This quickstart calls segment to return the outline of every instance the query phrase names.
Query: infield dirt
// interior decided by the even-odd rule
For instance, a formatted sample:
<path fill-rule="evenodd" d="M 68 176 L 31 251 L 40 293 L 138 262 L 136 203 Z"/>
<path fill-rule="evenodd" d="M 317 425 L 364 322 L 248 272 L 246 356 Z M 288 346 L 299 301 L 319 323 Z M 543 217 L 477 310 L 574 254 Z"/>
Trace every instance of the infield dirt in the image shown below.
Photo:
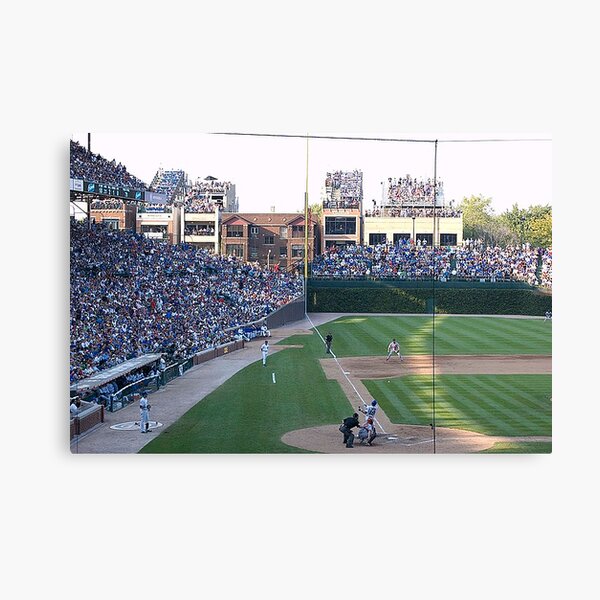
<path fill-rule="evenodd" d="M 371 401 L 372 397 L 361 380 L 368 379 L 394 378 L 406 375 L 447 374 L 552 374 L 552 357 L 539 355 L 483 356 L 460 355 L 440 356 L 420 355 L 404 357 L 402 361 L 397 357 L 392 357 L 387 363 L 384 357 L 361 357 L 334 359 L 330 358 L 321 359 L 320 363 L 328 379 L 337 380 L 344 391 L 351 405 L 355 407 Z M 355 442 L 353 449 L 345 448 L 337 424 L 288 432 L 281 438 L 284 443 L 303 449 L 324 453 L 408 453 L 432 453 L 435 445 L 435 453 L 472 453 L 487 449 L 499 442 L 550 442 L 551 437 L 526 437 L 514 438 L 485 435 L 463 430 L 435 427 L 435 438 L 432 426 L 400 425 L 392 423 L 380 408 L 377 413 L 379 435 L 371 447 Z"/>

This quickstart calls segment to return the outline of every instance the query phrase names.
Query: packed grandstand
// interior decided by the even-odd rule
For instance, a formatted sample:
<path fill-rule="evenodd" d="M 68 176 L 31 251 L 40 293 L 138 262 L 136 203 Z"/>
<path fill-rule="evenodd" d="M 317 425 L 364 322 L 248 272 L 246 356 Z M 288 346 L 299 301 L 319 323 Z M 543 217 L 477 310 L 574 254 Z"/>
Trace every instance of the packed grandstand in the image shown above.
<path fill-rule="evenodd" d="M 233 257 L 223 257 L 189 245 L 169 245 L 130 231 L 115 231 L 99 225 L 88 228 L 86 223 L 71 222 L 70 302 L 71 382 L 75 381 L 134 357 L 147 353 L 163 353 L 177 360 L 188 357 L 202 350 L 234 339 L 234 331 L 227 330 L 260 319 L 303 293 L 302 280 L 297 275 L 267 270 L 254 263 L 244 263 Z"/>
<path fill-rule="evenodd" d="M 145 354 L 160 354 L 173 361 L 184 360 L 201 351 L 236 339 L 237 328 L 265 317 L 303 294 L 303 279 L 296 274 L 265 268 L 254 262 L 246 263 L 232 256 L 223 256 L 186 244 L 171 245 L 128 230 L 115 231 L 103 226 L 72 220 L 70 232 L 71 257 L 70 268 L 70 380 L 72 384 L 101 371 Z M 313 259 L 310 272 L 313 278 L 346 279 L 358 278 L 416 280 L 517 281 L 552 288 L 552 251 L 523 244 L 503 247 L 487 246 L 477 240 L 465 240 L 462 245 L 433 247 L 421 242 L 403 240 L 393 245 L 331 247 Z M 71 176 L 101 183 L 160 192 L 167 196 L 167 210 L 178 195 L 188 212 L 212 212 L 216 209 L 210 195 L 226 192 L 231 184 L 210 177 L 186 187 L 186 174 L 180 170 L 167 171 L 159 169 L 150 187 L 130 173 L 122 164 L 90 152 L 71 140 Z M 431 180 L 419 181 L 408 177 L 388 180 L 388 205 L 364 216 L 386 215 L 391 216 L 428 216 L 433 209 L 434 189 Z M 326 173 L 327 207 L 359 208 L 362 201 L 362 171 Z M 185 224 L 185 235 L 215 234 L 214 225 L 201 223 Z M 92 209 L 123 208 L 123 201 L 107 197 L 93 200 Z M 450 207 L 435 208 L 436 215 L 457 216 L 461 213 Z M 153 206 L 138 203 L 139 212 L 153 210 Z M 443 185 L 438 181 L 438 194 Z"/>
<path fill-rule="evenodd" d="M 331 248 L 315 258 L 311 266 L 311 276 L 320 279 L 354 279 L 358 278 L 416 280 L 432 279 L 442 281 L 453 280 L 521 281 L 533 285 L 551 286 L 551 251 L 532 247 L 528 244 L 501 247 L 484 245 L 481 241 L 467 240 L 459 247 L 432 247 L 422 243 L 413 244 L 409 241 L 402 241 L 395 245 L 356 246 L 352 245 L 341 248 Z"/>
<path fill-rule="evenodd" d="M 118 164 L 115 159 L 110 160 L 92 152 L 82 146 L 77 142 L 70 140 L 70 178 L 83 179 L 87 181 L 101 183 L 121 187 L 145 190 L 149 187 L 142 181 L 128 172 L 127 168 L 119 162 Z"/>

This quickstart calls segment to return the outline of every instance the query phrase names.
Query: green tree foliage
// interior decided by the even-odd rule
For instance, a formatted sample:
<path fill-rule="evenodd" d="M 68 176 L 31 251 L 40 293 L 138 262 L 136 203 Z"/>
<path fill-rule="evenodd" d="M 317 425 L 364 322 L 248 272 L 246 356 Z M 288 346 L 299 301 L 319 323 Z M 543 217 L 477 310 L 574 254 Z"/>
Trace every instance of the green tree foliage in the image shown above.
<path fill-rule="evenodd" d="M 463 237 L 471 239 L 483 239 L 491 243 L 491 238 L 490 231 L 494 218 L 493 210 L 491 206 L 492 200 L 481 195 L 477 196 L 473 195 L 462 199 L 457 208 L 463 212 Z"/>
<path fill-rule="evenodd" d="M 533 205 L 526 209 L 521 209 L 515 204 L 511 209 L 506 211 L 500 215 L 499 220 L 510 230 L 515 241 L 520 242 L 529 243 L 534 246 L 543 247 L 549 247 L 552 243 L 552 211 L 550 206 Z"/>
<path fill-rule="evenodd" d="M 552 211 L 551 206 L 534 205 L 524 209 L 515 204 L 511 208 L 500 215 L 496 216 L 491 206 L 492 199 L 479 195 L 464 198 L 458 207 L 463 213 L 463 237 L 471 239 L 482 239 L 485 243 L 503 246 L 510 244 L 528 243 L 537 247 L 550 247 L 552 243 Z"/>
<path fill-rule="evenodd" d="M 529 231 L 529 240 L 532 245 L 547 248 L 552 247 L 552 216 L 551 212 L 532 220 Z"/>
<path fill-rule="evenodd" d="M 322 204 L 320 203 L 314 203 L 309 205 L 309 210 L 312 215 L 320 219 L 322 215 L 323 209 Z"/>

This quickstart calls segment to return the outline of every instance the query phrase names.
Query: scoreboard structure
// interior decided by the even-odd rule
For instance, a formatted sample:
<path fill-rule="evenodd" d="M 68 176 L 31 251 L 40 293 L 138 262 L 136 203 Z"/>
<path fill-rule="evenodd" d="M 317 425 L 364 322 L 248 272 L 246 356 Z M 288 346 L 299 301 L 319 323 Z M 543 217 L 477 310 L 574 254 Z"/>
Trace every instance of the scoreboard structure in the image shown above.
<path fill-rule="evenodd" d="M 101 196 L 151 203 L 162 204 L 166 203 L 166 195 L 150 191 L 127 188 L 79 179 L 70 178 L 70 191 L 97 196 Z"/>

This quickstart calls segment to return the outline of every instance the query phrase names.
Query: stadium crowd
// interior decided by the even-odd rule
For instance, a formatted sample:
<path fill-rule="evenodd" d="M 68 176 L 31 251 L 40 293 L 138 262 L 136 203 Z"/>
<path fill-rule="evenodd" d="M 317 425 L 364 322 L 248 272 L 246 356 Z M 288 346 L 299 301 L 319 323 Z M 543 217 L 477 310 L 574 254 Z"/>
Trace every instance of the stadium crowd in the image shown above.
<path fill-rule="evenodd" d="M 460 248 L 440 247 L 434 248 L 420 243 L 414 244 L 404 241 L 396 245 L 355 246 L 353 245 L 342 248 L 330 248 L 313 260 L 311 272 L 313 277 L 338 279 L 370 277 L 375 278 L 396 278 L 412 280 L 427 279 L 446 280 L 450 278 L 468 280 L 523 281 L 533 285 L 544 285 L 544 281 L 551 281 L 551 276 L 544 275 L 542 266 L 542 281 L 537 276 L 540 260 L 543 266 L 543 250 L 529 245 L 500 247 L 494 246 L 486 246 L 480 241 L 467 240 Z"/>
<path fill-rule="evenodd" d="M 203 186 L 198 183 L 195 183 L 186 194 L 184 201 L 184 208 L 186 212 L 193 213 L 215 213 L 215 202 L 210 197 L 210 192 L 206 191 Z M 209 182 L 201 182 L 205 184 Z"/>
<path fill-rule="evenodd" d="M 434 183 L 430 178 L 425 181 L 407 175 L 406 177 L 394 178 L 388 178 L 388 187 L 387 191 L 388 201 L 393 204 L 433 204 L 434 198 Z M 437 196 L 443 196 L 443 181 L 437 179 Z"/>
<path fill-rule="evenodd" d="M 128 172 L 125 166 L 113 160 L 109 160 L 98 154 L 90 152 L 76 141 L 70 140 L 70 177 L 103 184 L 126 188 L 130 188 L 140 190 L 147 190 L 148 186 L 142 181 Z"/>
<path fill-rule="evenodd" d="M 513 246 L 509 245 L 504 248 L 496 246 L 486 246 L 480 241 L 473 241 L 469 240 L 461 247 L 457 248 L 455 257 L 456 263 L 456 278 L 461 279 L 475 280 L 483 278 L 488 279 L 516 281 L 523 281 L 531 285 L 539 285 L 539 281 L 536 275 L 540 256 L 540 249 L 532 247 L 528 244 Z"/>
<path fill-rule="evenodd" d="M 171 203 L 178 192 L 182 192 L 185 186 L 185 172 L 182 170 L 165 170 L 160 168 L 153 179 L 151 187 L 153 192 L 161 193 L 166 195 L 167 203 Z"/>
<path fill-rule="evenodd" d="M 202 180 L 198 179 L 192 187 L 199 193 L 208 194 L 206 193 L 215 194 L 221 193 L 223 194 L 227 193 L 232 183 L 228 181 L 220 181 L 216 179 L 210 178 Z"/>
<path fill-rule="evenodd" d="M 363 193 L 363 172 L 358 170 L 348 171 L 349 172 L 341 171 L 327 172 L 325 181 L 326 193 L 326 199 L 324 203 L 324 208 L 358 208 L 362 199 Z"/>
<path fill-rule="evenodd" d="M 212 236 L 215 234 L 215 230 L 214 226 L 205 224 L 195 223 L 185 224 L 184 231 L 184 235 L 189 236 Z"/>
<path fill-rule="evenodd" d="M 119 210 L 123 209 L 124 205 L 123 201 L 119 199 L 107 198 L 108 199 L 97 200 L 91 201 L 91 209 L 96 210 Z"/>
<path fill-rule="evenodd" d="M 542 259 L 541 276 L 541 286 L 552 288 L 552 248 L 546 248 L 548 249 L 543 249 L 541 259 Z"/>
<path fill-rule="evenodd" d="M 441 207 L 437 208 L 430 207 L 432 208 L 384 208 L 365 211 L 365 217 L 401 217 L 418 218 L 438 216 L 439 217 L 459 217 L 462 215 L 462 211 L 449 207 Z"/>
<path fill-rule="evenodd" d="M 72 383 L 95 373 L 145 353 L 163 353 L 174 359 L 185 359 L 202 350 L 234 339 L 234 332 L 225 330 L 257 320 L 302 294 L 302 280 L 295 275 L 264 270 L 256 263 L 244 263 L 233 257 L 218 256 L 189 245 L 166 245 L 130 231 L 112 231 L 100 225 L 87 229 L 84 223 L 71 222 L 70 307 L 70 334 L 71 346 L 70 379 Z"/>

